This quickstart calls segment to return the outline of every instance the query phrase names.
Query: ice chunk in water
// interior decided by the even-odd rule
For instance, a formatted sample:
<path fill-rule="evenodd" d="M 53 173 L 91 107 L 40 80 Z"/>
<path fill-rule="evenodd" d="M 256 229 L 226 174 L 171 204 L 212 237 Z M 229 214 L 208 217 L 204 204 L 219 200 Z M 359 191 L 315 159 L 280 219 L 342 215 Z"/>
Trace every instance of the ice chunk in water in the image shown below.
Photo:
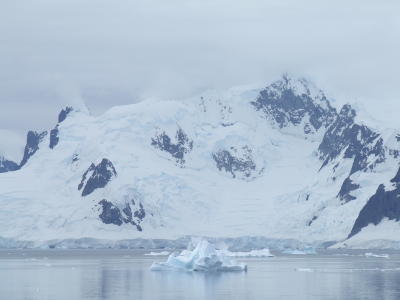
<path fill-rule="evenodd" d="M 226 256 L 218 253 L 214 246 L 205 240 L 201 240 L 193 250 L 184 250 L 179 254 L 172 253 L 168 258 L 166 262 L 154 263 L 151 267 L 152 271 L 174 270 L 191 271 L 217 271 L 215 272 L 224 271 L 247 271 L 247 266 L 244 264 L 240 264 Z"/>
<path fill-rule="evenodd" d="M 154 252 L 146 253 L 143 255 L 148 256 L 167 256 L 171 253 L 168 251 L 163 251 L 159 252 Z"/>
<path fill-rule="evenodd" d="M 298 272 L 306 272 L 310 273 L 314 272 L 314 270 L 309 268 L 296 268 L 298 269 L 294 269 Z"/>
<path fill-rule="evenodd" d="M 365 256 L 368 257 L 384 258 L 389 259 L 389 255 L 387 254 L 379 254 L 369 253 L 365 253 Z"/>

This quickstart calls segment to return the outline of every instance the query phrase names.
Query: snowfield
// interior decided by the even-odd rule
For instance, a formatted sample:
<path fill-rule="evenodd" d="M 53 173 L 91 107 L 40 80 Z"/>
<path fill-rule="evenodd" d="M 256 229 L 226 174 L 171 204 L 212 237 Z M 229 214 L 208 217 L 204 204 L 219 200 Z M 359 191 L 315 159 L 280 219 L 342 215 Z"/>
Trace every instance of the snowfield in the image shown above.
<path fill-rule="evenodd" d="M 0 173 L 0 245 L 42 245 L 61 244 L 67 247 L 77 242 L 107 240 L 109 244 L 124 240 L 145 239 L 161 239 L 172 240 L 191 235 L 215 238 L 264 237 L 273 241 L 299 241 L 304 244 L 331 245 L 333 241 L 345 247 L 366 246 L 376 240 L 400 241 L 397 215 L 387 215 L 391 219 L 385 222 L 386 212 L 372 218 L 376 224 L 354 227 L 359 214 L 382 183 L 386 191 L 395 190 L 397 185 L 391 182 L 399 168 L 398 152 L 400 148 L 398 132 L 391 130 L 369 130 L 354 125 L 349 112 L 338 107 L 334 108 L 326 96 L 309 82 L 285 77 L 266 88 L 234 88 L 223 93 L 209 92 L 186 100 L 168 101 L 144 101 L 133 105 L 115 107 L 95 118 L 82 106 L 65 111 L 54 130 L 39 137 L 37 149 L 28 143 L 27 161 L 19 170 Z M 357 233 L 346 241 L 352 231 Z M 329 147 L 338 152 L 327 151 Z"/>

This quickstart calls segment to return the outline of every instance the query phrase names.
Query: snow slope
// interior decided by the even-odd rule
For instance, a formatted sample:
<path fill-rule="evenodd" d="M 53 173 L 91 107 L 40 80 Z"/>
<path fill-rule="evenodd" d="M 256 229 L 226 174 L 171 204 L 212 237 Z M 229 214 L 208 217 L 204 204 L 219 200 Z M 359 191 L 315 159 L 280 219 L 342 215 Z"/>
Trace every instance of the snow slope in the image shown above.
<path fill-rule="evenodd" d="M 265 88 L 235 88 L 222 93 L 210 92 L 186 100 L 172 101 L 144 101 L 133 105 L 115 107 L 95 118 L 84 108 L 67 108 L 60 113 L 58 123 L 50 132 L 30 134 L 20 170 L 0 174 L 0 237 L 23 241 L 41 241 L 60 239 L 94 238 L 116 240 L 139 238 L 162 238 L 173 239 L 186 235 L 219 237 L 260 236 L 278 239 L 294 239 L 306 242 L 344 241 L 353 231 L 363 235 L 366 227 L 354 228 L 356 221 L 381 184 L 388 185 L 399 169 L 399 136 L 396 131 L 369 128 L 351 107 L 334 108 L 326 96 L 308 81 L 284 77 Z M 388 218 L 396 223 L 400 217 L 396 209 L 389 208 L 360 218 L 376 223 L 372 239 L 379 237 L 379 223 Z"/>

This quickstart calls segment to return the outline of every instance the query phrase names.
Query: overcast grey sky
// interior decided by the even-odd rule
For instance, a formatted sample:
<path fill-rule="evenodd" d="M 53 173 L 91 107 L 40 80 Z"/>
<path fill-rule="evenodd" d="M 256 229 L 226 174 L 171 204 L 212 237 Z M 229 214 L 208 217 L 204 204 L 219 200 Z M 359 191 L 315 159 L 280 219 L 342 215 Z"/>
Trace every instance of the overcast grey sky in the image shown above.
<path fill-rule="evenodd" d="M 311 78 L 314 82 L 340 101 L 360 101 L 380 117 L 393 111 L 394 104 L 400 100 L 398 95 L 400 74 L 400 0 L 301 0 L 195 0 L 4 0 L 0 2 L 0 128 L 21 132 L 31 129 L 44 129 L 54 125 L 58 111 L 63 105 L 84 100 L 94 113 L 99 113 L 113 105 L 131 103 L 149 97 L 170 99 L 184 97 L 208 88 L 224 89 L 231 86 L 263 81 L 268 82 L 284 72 Z"/>

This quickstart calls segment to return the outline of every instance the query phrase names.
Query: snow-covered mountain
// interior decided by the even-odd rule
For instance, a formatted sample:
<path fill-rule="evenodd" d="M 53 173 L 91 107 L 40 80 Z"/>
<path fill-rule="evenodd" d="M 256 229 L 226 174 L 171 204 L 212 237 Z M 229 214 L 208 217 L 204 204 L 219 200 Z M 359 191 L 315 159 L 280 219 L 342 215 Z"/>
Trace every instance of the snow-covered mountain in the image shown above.
<path fill-rule="evenodd" d="M 86 109 L 68 107 L 61 111 L 56 126 L 48 132 L 29 132 L 23 158 L 20 164 L 10 164 L 5 160 L 0 160 L 1 171 L 0 178 L 0 236 L 8 239 L 38 241 L 54 239 L 102 238 L 115 240 L 139 238 L 175 238 L 185 235 L 199 235 L 221 237 L 262 236 L 274 239 L 293 239 L 309 242 L 337 241 L 350 246 L 381 239 L 399 241 L 400 217 L 399 197 L 400 193 L 400 133 L 393 130 L 377 130 L 363 123 L 349 104 L 339 108 L 321 91 L 307 80 L 284 77 L 263 89 L 235 88 L 223 93 L 209 92 L 183 101 L 145 101 L 127 106 L 114 107 L 99 117 L 91 116 Z"/>

